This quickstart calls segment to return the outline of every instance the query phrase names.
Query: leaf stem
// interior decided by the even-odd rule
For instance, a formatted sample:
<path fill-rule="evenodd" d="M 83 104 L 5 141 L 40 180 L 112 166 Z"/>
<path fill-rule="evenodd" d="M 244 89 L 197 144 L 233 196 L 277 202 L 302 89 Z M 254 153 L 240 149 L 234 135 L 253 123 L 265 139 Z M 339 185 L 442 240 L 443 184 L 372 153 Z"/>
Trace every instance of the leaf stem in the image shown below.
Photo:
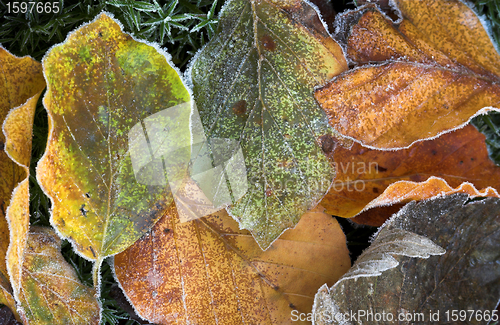
<path fill-rule="evenodd" d="M 100 271 L 103 260 L 102 258 L 98 258 L 94 264 L 93 266 L 92 273 L 93 284 L 94 286 L 96 297 L 99 297 L 100 295 Z"/>

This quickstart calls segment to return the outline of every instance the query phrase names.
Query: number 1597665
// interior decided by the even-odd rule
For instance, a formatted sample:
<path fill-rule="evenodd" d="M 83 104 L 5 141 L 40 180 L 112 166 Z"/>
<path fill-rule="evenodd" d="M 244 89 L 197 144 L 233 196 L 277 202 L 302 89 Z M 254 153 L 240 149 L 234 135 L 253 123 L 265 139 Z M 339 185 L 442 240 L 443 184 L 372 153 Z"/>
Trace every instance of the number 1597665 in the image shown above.
<path fill-rule="evenodd" d="M 19 13 L 31 13 L 35 12 L 41 14 L 58 13 L 60 10 L 59 1 L 51 2 L 40 2 L 30 1 L 28 2 L 7 2 L 7 12 L 16 14 Z"/>

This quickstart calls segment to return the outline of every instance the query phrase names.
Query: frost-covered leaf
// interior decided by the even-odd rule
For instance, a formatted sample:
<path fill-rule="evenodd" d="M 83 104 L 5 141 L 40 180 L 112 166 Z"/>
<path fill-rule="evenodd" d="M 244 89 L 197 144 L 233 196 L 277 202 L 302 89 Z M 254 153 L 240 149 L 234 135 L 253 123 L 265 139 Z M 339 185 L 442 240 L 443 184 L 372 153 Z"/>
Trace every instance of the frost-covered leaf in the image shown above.
<path fill-rule="evenodd" d="M 172 202 L 158 148 L 152 148 L 153 141 L 162 141 L 161 134 L 151 133 L 148 117 L 155 115 L 164 124 L 166 133 L 169 125 L 159 113 L 173 106 L 190 102 L 190 97 L 177 72 L 169 63 L 167 54 L 152 46 L 136 40 L 122 31 L 118 23 L 103 13 L 92 22 L 81 27 L 69 35 L 64 43 L 51 49 L 43 61 L 44 70 L 48 83 L 48 89 L 43 101 L 50 118 L 49 140 L 46 151 L 37 168 L 38 181 L 52 201 L 51 223 L 63 237 L 68 238 L 78 252 L 89 259 L 98 261 L 97 267 L 104 257 L 123 251 L 150 229 Z M 186 133 L 176 138 L 177 145 L 189 147 L 190 141 L 189 129 L 186 124 Z"/>
<path fill-rule="evenodd" d="M 30 230 L 22 266 L 21 286 L 19 289 L 20 313 L 25 324 L 48 325 L 85 325 L 100 324 L 100 304 L 95 295 L 94 290 L 82 284 L 73 268 L 68 264 L 60 253 L 61 240 L 52 229 L 33 226 Z"/>
<path fill-rule="evenodd" d="M 441 255 L 445 253 L 445 250 L 427 238 L 406 230 L 397 228 L 393 229 L 382 228 L 382 230 L 377 234 L 376 239 L 370 246 L 356 261 L 352 268 L 342 276 L 342 281 L 363 277 L 379 276 L 385 271 L 396 267 L 400 263 L 392 256 L 397 255 L 412 257 L 428 258 L 432 255 Z"/>
<path fill-rule="evenodd" d="M 141 316 L 157 324 L 289 324 L 293 309 L 310 314 L 314 295 L 319 286 L 325 283 L 333 284 L 351 265 L 343 233 L 335 219 L 316 209 L 302 217 L 295 229 L 287 231 L 266 250 L 262 251 L 248 231 L 239 229 L 238 225 L 226 212 L 181 224 L 174 209 L 157 223 L 151 233 L 141 239 L 128 249 L 114 257 L 115 273 L 124 291 Z"/>
<path fill-rule="evenodd" d="M 220 16 L 217 34 L 198 55 L 190 70 L 194 96 L 208 138 L 227 138 L 237 140 L 241 146 L 246 165 L 248 190 L 244 196 L 228 208 L 228 212 L 237 218 L 242 228 L 250 230 L 262 248 L 266 248 L 286 229 L 294 226 L 306 211 L 315 206 L 328 189 L 334 174 L 334 170 L 322 151 L 322 137 L 333 134 L 326 115 L 317 104 L 312 96 L 314 87 L 348 69 L 342 50 L 326 31 L 315 10 L 308 2 L 300 0 L 230 0 L 226 4 Z"/>
<path fill-rule="evenodd" d="M 337 131 L 367 146 L 382 149 L 408 148 L 414 142 L 424 140 L 463 126 L 474 116 L 497 106 L 500 101 L 500 56 L 480 20 L 470 7 L 458 0 L 448 1 L 423 1 L 400 0 L 395 1 L 403 17 L 401 22 L 394 23 L 383 15 L 375 6 L 367 6 L 337 17 L 337 36 L 346 47 L 349 59 L 359 66 L 335 78 L 324 87 L 316 90 L 315 97 L 327 113 L 331 124 Z"/>
<path fill-rule="evenodd" d="M 411 148 L 397 151 L 385 151 L 369 149 L 356 143 L 349 149 L 337 146 L 331 154 L 337 169 L 337 175 L 330 190 L 321 203 L 325 207 L 327 212 L 338 216 L 352 218 L 357 222 L 379 227 L 384 221 L 401 208 L 401 204 L 406 203 L 410 200 L 422 200 L 444 192 L 452 193 L 452 189 L 460 189 L 463 182 L 469 182 L 479 190 L 495 194 L 493 189 L 500 190 L 500 168 L 489 159 L 484 140 L 484 136 L 472 126 L 467 126 L 461 129 L 442 135 L 435 139 L 414 144 Z M 474 189 L 463 184 L 462 190 L 466 190 L 470 194 L 474 194 Z M 423 183 L 433 176 L 438 177 L 445 181 L 435 180 Z M 391 206 L 386 208 L 380 206 Z"/>
<path fill-rule="evenodd" d="M 10 234 L 9 247 L 7 252 L 6 261 L 7 268 L 13 291 L 15 301 L 19 304 L 19 289 L 21 281 L 21 264 L 24 259 L 27 238 L 30 225 L 29 206 L 29 167 L 31 155 L 32 133 L 36 104 L 41 93 L 40 91 L 22 105 L 10 111 L 3 124 L 3 130 L 6 140 L 5 147 L 5 151 L 15 164 L 15 168 L 20 172 L 15 173 L 22 179 L 13 190 L 9 206 L 6 211 L 6 218 L 8 222 Z"/>
<path fill-rule="evenodd" d="M 0 304 L 5 304 L 14 312 L 16 311 L 9 273 L 15 278 L 12 262 L 19 257 L 17 253 L 23 250 L 29 225 L 29 209 L 14 218 L 7 216 L 7 209 L 11 202 L 16 202 L 20 199 L 26 206 L 30 203 L 28 196 L 12 197 L 14 188 L 18 193 L 21 187 L 27 188 L 28 178 L 28 169 L 31 153 L 31 139 L 34 110 L 38 99 L 45 85 L 41 64 L 29 57 L 17 58 L 0 46 L 0 123 L 2 127 L 0 134 L 0 251 Z"/>
<path fill-rule="evenodd" d="M 382 227 L 372 244 L 358 259 L 352 268 L 332 287 L 323 286 L 318 292 L 315 298 L 314 312 L 316 317 L 314 324 L 355 324 L 359 323 L 376 324 L 486 324 L 484 315 L 495 309 L 500 299 L 500 217 L 500 198 L 487 198 L 481 201 L 469 202 L 470 198 L 463 193 L 419 202 L 412 202 L 408 204 L 395 215 Z M 466 319 L 452 319 L 452 310 L 469 310 L 480 311 L 482 319 L 476 314 L 472 318 L 468 312 Z M 340 315 L 335 322 L 335 315 L 355 311 L 357 318 L 353 319 L 348 316 L 345 323 Z M 370 312 L 379 320 L 361 318 L 358 311 Z M 382 312 L 386 315 L 382 321 Z"/>
<path fill-rule="evenodd" d="M 457 193 L 463 193 L 468 194 L 471 198 L 482 197 L 500 197 L 496 189 L 490 187 L 480 190 L 476 189 L 472 183 L 465 182 L 453 189 L 444 179 L 432 176 L 423 182 L 401 181 L 392 184 L 379 196 L 364 207 L 364 212 L 359 215 L 357 222 L 376 219 L 370 215 L 370 209 L 403 204 L 412 201 L 418 201 L 427 199 L 441 195 L 449 195 Z M 391 215 L 388 215 L 384 221 Z"/>

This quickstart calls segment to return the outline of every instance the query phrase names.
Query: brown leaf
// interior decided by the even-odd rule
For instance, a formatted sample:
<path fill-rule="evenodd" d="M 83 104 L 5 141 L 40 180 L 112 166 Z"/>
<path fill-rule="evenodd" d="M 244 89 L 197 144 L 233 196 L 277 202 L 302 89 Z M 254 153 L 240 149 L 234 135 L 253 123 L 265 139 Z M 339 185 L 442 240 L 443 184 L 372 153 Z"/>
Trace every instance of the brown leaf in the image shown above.
<path fill-rule="evenodd" d="M 338 324 L 346 324 L 351 322 L 342 322 L 340 317 L 323 317 L 347 314 L 349 320 L 350 311 L 358 311 L 355 324 L 488 324 L 491 319 L 491 313 L 497 305 L 500 294 L 500 266 L 498 262 L 500 255 L 500 200 L 496 198 L 487 198 L 478 202 L 470 202 L 468 196 L 462 193 L 420 202 L 411 202 L 385 224 L 377 234 L 371 245 L 357 260 L 353 267 L 332 288 L 322 287 L 315 298 L 314 312 L 316 317 L 315 325 Z M 477 310 L 476 317 L 464 317 L 462 312 L 459 319 L 452 316 L 452 310 Z M 381 315 L 383 311 L 386 317 L 376 317 L 368 318 L 360 315 L 359 310 L 368 311 Z"/>
<path fill-rule="evenodd" d="M 13 296 L 13 289 L 8 275 L 15 277 L 16 271 L 11 269 L 13 267 L 11 259 L 16 257 L 17 252 L 23 249 L 29 222 L 29 210 L 21 217 L 12 219 L 7 209 L 11 201 L 18 201 L 12 191 L 19 192 L 24 187 L 27 191 L 28 181 L 28 168 L 31 152 L 31 140 L 33 116 L 37 101 L 45 85 L 42 72 L 41 64 L 29 57 L 17 58 L 0 46 L 0 70 L 2 74 L 0 81 L 0 120 L 3 132 L 0 132 L 0 173 L 1 177 L 0 188 L 0 304 L 5 304 L 13 311 L 18 319 Z M 19 199 L 24 201 L 26 209 L 28 209 L 28 195 Z"/>
<path fill-rule="evenodd" d="M 396 0 L 403 15 L 402 22 L 395 24 L 373 6 L 366 6 L 358 10 L 346 13 L 338 21 L 338 36 L 345 44 L 350 60 L 363 66 L 351 70 L 335 78 L 325 86 L 316 91 L 315 97 L 327 113 L 331 125 L 341 133 L 367 146 L 382 149 L 408 148 L 414 142 L 432 138 L 466 124 L 473 116 L 491 109 L 500 102 L 500 57 L 476 14 L 459 0 L 445 2 Z M 376 66 L 367 63 L 379 62 Z"/>
<path fill-rule="evenodd" d="M 349 149 L 338 146 L 332 154 L 337 168 L 337 176 L 330 190 L 321 203 L 326 208 L 327 212 L 338 216 L 350 218 L 368 210 L 359 217 L 354 218 L 362 223 L 376 226 L 380 226 L 398 207 L 379 214 L 375 211 L 369 209 L 385 205 L 406 203 L 410 200 L 421 200 L 443 192 L 457 192 L 449 187 L 459 188 L 463 182 L 467 181 L 473 184 L 477 189 L 484 189 L 490 186 L 500 190 L 500 167 L 496 166 L 489 158 L 484 141 L 484 136 L 471 125 L 444 135 L 436 139 L 415 144 L 411 148 L 397 151 L 384 151 L 368 149 L 356 143 Z M 442 181 L 438 181 L 440 188 L 435 188 L 436 183 L 435 179 L 426 183 L 418 183 L 428 180 L 432 175 L 441 178 L 447 182 L 448 188 Z M 405 196 L 399 192 L 402 186 L 407 187 L 405 191 L 410 194 Z M 472 193 L 468 187 L 464 186 L 458 191 Z M 404 183 L 395 183 L 399 181 L 407 181 Z M 489 194 L 495 194 L 491 189 Z"/>
<path fill-rule="evenodd" d="M 268 250 L 262 251 L 247 230 L 239 230 L 238 224 L 225 213 L 218 214 L 184 223 L 179 223 L 176 211 L 172 210 L 161 219 L 150 234 L 144 237 L 127 250 L 115 256 L 115 274 L 128 297 L 142 317 L 158 324 L 184 324 L 188 323 L 205 324 L 289 324 L 292 310 L 310 313 L 315 291 L 324 283 L 333 283 L 351 266 L 345 242 L 345 237 L 335 219 L 317 210 L 305 214 L 295 229 L 286 231 Z"/>

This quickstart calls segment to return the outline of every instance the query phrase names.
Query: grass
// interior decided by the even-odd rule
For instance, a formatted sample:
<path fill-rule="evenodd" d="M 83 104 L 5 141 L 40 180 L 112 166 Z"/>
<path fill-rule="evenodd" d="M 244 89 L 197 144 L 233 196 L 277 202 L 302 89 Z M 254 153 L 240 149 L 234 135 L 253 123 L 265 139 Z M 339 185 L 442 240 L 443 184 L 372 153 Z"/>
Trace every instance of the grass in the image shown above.
<path fill-rule="evenodd" d="M 189 61 L 199 49 L 209 41 L 214 34 L 217 26 L 217 15 L 223 5 L 222 0 L 184 0 L 164 1 L 156 0 L 144 1 L 122 0 L 98 1 L 85 0 L 69 1 L 60 0 L 60 13 L 54 14 L 8 14 L 6 1 L 0 2 L 0 16 L 2 20 L 0 32 L 0 43 L 11 52 L 19 56 L 29 55 L 40 61 L 51 46 L 63 42 L 67 34 L 82 24 L 91 20 L 99 13 L 104 10 L 111 13 L 124 25 L 124 29 L 136 37 L 157 43 L 168 50 L 174 63 L 183 71 Z M 44 151 L 47 138 L 47 115 L 40 101 L 37 107 L 34 126 L 30 187 L 31 194 L 30 209 L 32 224 L 44 225 L 48 226 L 50 202 L 40 189 L 34 177 L 36 165 Z M 116 296 L 116 285 L 109 265 L 104 262 L 102 272 L 102 295 L 103 315 L 102 324 L 138 324 L 128 312 L 123 309 L 123 299 Z M 500 166 L 500 114 L 495 113 L 475 118 L 472 123 L 487 137 L 486 141 L 491 158 Z M 363 227 L 353 227 L 347 220 L 339 220 L 346 234 L 351 256 L 355 259 L 369 244 L 369 240 L 375 228 Z M 83 259 L 73 252 L 69 243 L 64 242 L 62 252 L 68 262 L 73 265 L 81 281 L 91 286 L 92 263 Z M 500 39 L 500 0 L 476 1 L 477 10 L 486 15 L 491 22 L 494 38 L 497 43 Z M 344 3 L 334 0 L 336 11 L 340 11 L 347 6 L 352 7 L 352 3 Z"/>

